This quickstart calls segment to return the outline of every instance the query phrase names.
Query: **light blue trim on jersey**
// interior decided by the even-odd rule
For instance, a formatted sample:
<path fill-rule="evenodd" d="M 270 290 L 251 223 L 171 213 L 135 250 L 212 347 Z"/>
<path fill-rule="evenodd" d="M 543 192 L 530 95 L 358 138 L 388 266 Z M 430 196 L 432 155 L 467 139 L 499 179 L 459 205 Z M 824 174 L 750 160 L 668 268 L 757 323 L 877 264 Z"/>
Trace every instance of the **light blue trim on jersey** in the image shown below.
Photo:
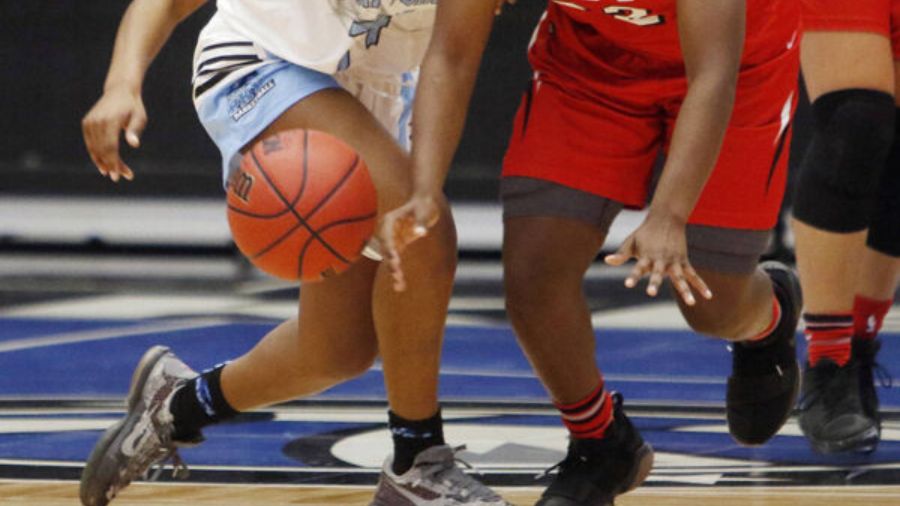
<path fill-rule="evenodd" d="M 416 90 L 416 78 L 411 72 L 407 72 L 402 75 L 403 80 L 403 84 L 401 92 L 401 98 L 403 102 L 403 111 L 398 121 L 398 142 L 402 147 L 408 151 L 411 147 L 411 140 L 409 128 L 411 118 Z"/>
<path fill-rule="evenodd" d="M 295 103 L 321 90 L 341 87 L 332 76 L 278 59 L 274 59 L 246 74 L 208 91 L 197 100 L 197 111 L 199 120 L 222 153 L 223 185 L 231 172 L 240 165 L 242 148 L 249 143 Z"/>

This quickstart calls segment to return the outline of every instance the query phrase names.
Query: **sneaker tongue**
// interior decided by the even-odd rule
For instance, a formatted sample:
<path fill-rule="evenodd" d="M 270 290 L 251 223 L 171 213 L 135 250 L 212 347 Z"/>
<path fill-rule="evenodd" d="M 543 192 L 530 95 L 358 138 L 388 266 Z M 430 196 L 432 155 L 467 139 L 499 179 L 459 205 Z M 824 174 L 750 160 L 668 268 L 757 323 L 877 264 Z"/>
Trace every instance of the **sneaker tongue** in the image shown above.
<path fill-rule="evenodd" d="M 425 449 L 416 456 L 414 460 L 414 465 L 428 465 L 437 464 L 453 460 L 453 451 L 448 445 L 438 445 Z"/>

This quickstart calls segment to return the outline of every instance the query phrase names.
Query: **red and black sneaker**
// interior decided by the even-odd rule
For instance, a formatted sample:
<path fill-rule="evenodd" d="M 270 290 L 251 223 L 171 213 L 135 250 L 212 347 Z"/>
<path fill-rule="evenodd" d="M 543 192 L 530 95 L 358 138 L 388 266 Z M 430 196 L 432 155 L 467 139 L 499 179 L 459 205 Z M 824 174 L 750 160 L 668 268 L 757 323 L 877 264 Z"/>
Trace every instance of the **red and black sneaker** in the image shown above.
<path fill-rule="evenodd" d="M 643 439 L 624 413 L 621 395 L 615 392 L 612 396 L 614 404 L 614 420 L 604 439 L 571 439 L 566 458 L 547 472 L 557 471 L 554 478 L 535 506 L 612 506 L 615 497 L 638 487 L 650 473 L 653 462 L 653 449 Z"/>
<path fill-rule="evenodd" d="M 769 261 L 761 265 L 772 281 L 775 294 L 781 306 L 781 319 L 771 335 L 758 342 L 748 344 L 736 343 L 732 346 L 733 353 L 732 374 L 728 379 L 726 410 L 729 432 L 736 441 L 746 446 L 761 445 L 773 437 L 788 419 L 795 404 L 800 388 L 800 371 L 796 356 L 795 334 L 802 307 L 802 296 L 798 278 L 792 269 L 779 262 Z"/>

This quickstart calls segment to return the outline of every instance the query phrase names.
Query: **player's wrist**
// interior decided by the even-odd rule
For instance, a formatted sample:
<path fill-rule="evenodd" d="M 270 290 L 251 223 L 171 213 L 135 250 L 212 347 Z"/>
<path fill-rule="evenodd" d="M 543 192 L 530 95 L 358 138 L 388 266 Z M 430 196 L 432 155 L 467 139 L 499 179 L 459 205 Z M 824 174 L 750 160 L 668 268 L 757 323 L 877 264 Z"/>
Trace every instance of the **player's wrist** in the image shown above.
<path fill-rule="evenodd" d="M 668 222 L 669 224 L 684 227 L 686 227 L 690 212 L 679 208 L 678 206 L 671 206 L 663 204 L 658 204 L 654 203 L 649 207 L 647 220 Z"/>

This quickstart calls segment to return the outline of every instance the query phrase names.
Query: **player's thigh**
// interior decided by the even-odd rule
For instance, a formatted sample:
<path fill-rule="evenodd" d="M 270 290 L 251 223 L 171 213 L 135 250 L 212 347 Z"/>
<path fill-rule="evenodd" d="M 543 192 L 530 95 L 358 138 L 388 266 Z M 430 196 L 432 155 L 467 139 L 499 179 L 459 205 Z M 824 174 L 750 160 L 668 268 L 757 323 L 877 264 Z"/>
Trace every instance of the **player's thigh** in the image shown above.
<path fill-rule="evenodd" d="M 859 88 L 880 91 L 893 94 L 895 90 L 895 78 L 891 40 L 884 34 L 864 32 L 810 31 L 805 33 L 801 48 L 801 57 L 803 74 L 810 100 L 814 101 L 823 95 L 839 90 Z"/>
<path fill-rule="evenodd" d="M 507 286 L 517 290 L 541 279 L 580 284 L 583 276 L 601 248 L 611 224 L 623 207 L 621 203 L 542 179 L 510 176 L 502 179 L 501 188 L 504 216 L 503 254 Z"/>
<path fill-rule="evenodd" d="M 379 207 L 382 212 L 400 204 L 408 193 L 410 164 L 408 154 L 365 106 L 350 93 L 340 88 L 328 88 L 303 98 L 282 113 L 260 134 L 259 139 L 281 131 L 302 128 L 322 131 L 342 139 L 355 149 L 366 162 L 379 195 Z"/>

